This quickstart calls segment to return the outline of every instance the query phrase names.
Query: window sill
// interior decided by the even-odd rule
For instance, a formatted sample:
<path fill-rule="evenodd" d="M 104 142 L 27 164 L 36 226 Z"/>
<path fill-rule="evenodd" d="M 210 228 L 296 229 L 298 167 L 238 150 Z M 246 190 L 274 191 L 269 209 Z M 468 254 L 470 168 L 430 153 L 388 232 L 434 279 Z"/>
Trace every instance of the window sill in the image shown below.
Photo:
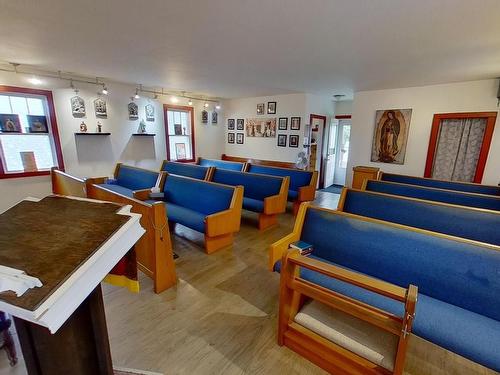
<path fill-rule="evenodd" d="M 45 176 L 49 176 L 50 174 L 50 170 L 46 170 L 42 171 L 24 172 L 0 174 L 0 180 L 5 179 L 21 178 L 28 177 Z"/>

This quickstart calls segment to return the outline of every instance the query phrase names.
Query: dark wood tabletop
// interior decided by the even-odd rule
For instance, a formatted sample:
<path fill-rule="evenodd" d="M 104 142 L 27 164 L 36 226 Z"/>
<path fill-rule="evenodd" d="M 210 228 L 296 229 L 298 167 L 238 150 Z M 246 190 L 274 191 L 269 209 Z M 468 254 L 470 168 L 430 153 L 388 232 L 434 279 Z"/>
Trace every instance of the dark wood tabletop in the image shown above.
<path fill-rule="evenodd" d="M 0 300 L 25 309 L 33 311 L 55 291 L 65 280 L 100 248 L 118 229 L 128 221 L 129 217 L 116 214 L 120 206 L 110 203 L 98 203 L 78 200 L 56 196 L 49 196 L 37 202 L 23 201 L 0 215 L 0 264 L 25 271 L 28 275 L 39 278 L 44 286 L 26 291 L 22 296 L 18 297 L 12 292 L 0 292 Z"/>

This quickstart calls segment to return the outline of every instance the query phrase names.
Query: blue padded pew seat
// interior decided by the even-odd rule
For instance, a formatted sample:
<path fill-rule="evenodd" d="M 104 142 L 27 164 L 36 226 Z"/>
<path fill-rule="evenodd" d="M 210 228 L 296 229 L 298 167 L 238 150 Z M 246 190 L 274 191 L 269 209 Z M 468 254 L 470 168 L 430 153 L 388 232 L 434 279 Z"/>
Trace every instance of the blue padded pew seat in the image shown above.
<path fill-rule="evenodd" d="M 207 180 L 209 176 L 209 172 L 211 171 L 211 167 L 206 166 L 202 166 L 194 164 L 175 162 L 164 160 L 160 170 L 171 174 L 203 180 Z"/>
<path fill-rule="evenodd" d="M 289 177 L 290 181 L 287 199 L 292 202 L 294 202 L 294 214 L 298 211 L 299 204 L 306 201 L 313 201 L 315 198 L 315 194 L 318 175 L 316 171 L 306 171 L 297 169 L 277 167 L 249 164 L 247 167 L 246 172 L 270 175 L 284 177 Z"/>
<path fill-rule="evenodd" d="M 404 175 L 386 173 L 382 173 L 380 179 L 383 181 L 395 182 L 414 185 L 436 188 L 466 192 L 500 196 L 500 186 L 480 185 L 482 184 L 440 180 L 435 179 Z"/>
<path fill-rule="evenodd" d="M 133 197 L 133 192 L 138 190 L 149 189 L 157 185 L 159 177 L 159 172 L 149 170 L 132 166 L 125 165 L 121 163 L 118 163 L 115 169 L 114 176 L 114 181 L 107 182 L 97 185 L 117 193 L 129 197 Z"/>
<path fill-rule="evenodd" d="M 500 211 L 478 209 L 464 206 L 450 205 L 445 203 L 429 201 L 367 191 L 363 191 L 348 189 L 343 189 L 338 210 L 354 214 L 391 222 L 441 233 L 496 245 L 500 245 Z"/>
<path fill-rule="evenodd" d="M 233 243 L 233 233 L 239 231 L 240 226 L 241 210 L 243 195 L 243 188 L 219 184 L 181 176 L 167 175 L 163 188 L 163 200 L 165 201 L 167 217 L 170 222 L 181 224 L 205 235 L 205 247 L 207 254 Z"/>
<path fill-rule="evenodd" d="M 500 211 L 500 197 L 488 195 L 472 193 L 466 193 L 457 191 L 441 189 L 412 185 L 384 181 L 372 180 L 367 180 L 366 186 L 365 190 L 389 194 L 409 197 L 440 202 L 459 205 L 486 209 Z"/>
<path fill-rule="evenodd" d="M 413 324 L 413 333 L 444 348 L 497 371 L 500 371 L 500 308 L 500 247 L 472 242 L 458 238 L 435 235 L 413 228 L 407 228 L 354 215 L 330 210 L 308 207 L 301 230 L 301 240 L 314 245 L 313 258 L 404 287 L 413 284 L 419 288 L 419 293 L 415 320 Z M 309 281 L 369 304 L 401 315 L 401 305 L 387 298 L 307 269 L 301 269 L 301 277 Z M 275 265 L 275 271 L 280 271 L 281 265 L 279 261 Z"/>
<path fill-rule="evenodd" d="M 243 186 L 244 190 L 243 204 L 243 208 L 247 210 L 259 213 L 259 229 L 264 229 L 277 223 L 276 216 L 277 214 L 285 212 L 286 208 L 286 200 L 289 182 L 289 178 L 240 172 L 218 169 L 213 172 L 212 181 L 222 184 L 234 186 Z"/>
<path fill-rule="evenodd" d="M 198 158 L 197 163 L 198 165 L 206 167 L 214 167 L 218 169 L 230 170 L 242 172 L 246 163 L 235 162 L 222 160 L 210 159 Z"/>

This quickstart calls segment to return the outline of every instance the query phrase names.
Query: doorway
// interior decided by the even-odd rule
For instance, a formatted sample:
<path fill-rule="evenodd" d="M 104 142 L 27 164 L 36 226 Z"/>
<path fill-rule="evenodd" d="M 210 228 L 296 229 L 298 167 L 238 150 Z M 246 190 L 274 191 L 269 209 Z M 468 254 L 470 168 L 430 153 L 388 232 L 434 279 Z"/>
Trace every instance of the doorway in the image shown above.
<path fill-rule="evenodd" d="M 351 122 L 351 117 L 347 115 L 344 116 L 336 116 L 331 122 L 329 127 L 327 149 L 324 166 L 325 166 L 324 176 L 324 188 L 340 186 L 345 186 L 347 165 L 349 154 Z"/>

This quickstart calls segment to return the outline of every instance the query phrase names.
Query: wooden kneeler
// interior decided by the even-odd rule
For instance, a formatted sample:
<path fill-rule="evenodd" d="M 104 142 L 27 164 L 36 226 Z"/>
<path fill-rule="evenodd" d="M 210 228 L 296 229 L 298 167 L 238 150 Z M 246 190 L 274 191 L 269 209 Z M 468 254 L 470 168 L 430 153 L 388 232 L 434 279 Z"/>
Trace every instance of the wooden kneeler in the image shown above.
<path fill-rule="evenodd" d="M 301 256 L 298 250 L 289 250 L 283 254 L 281 273 L 278 332 L 278 344 L 286 346 L 331 373 L 340 374 L 403 374 L 408 342 L 414 317 L 418 291 L 416 286 L 410 285 L 407 289 L 310 258 Z M 371 350 L 359 351 L 353 350 L 352 346 L 340 344 L 328 339 L 323 332 L 306 327 L 297 317 L 307 310 L 306 305 L 318 304 L 322 306 L 333 314 L 344 316 L 384 335 L 393 339 L 394 344 L 391 359 L 392 363 L 388 366 L 366 359 L 374 357 L 361 355 Z M 381 295 L 404 304 L 405 311 L 402 317 L 393 314 L 328 289 L 301 278 L 299 272 L 300 268 L 308 269 Z M 352 341 L 363 349 L 364 343 Z M 323 322 L 317 322 L 320 327 Z"/>

